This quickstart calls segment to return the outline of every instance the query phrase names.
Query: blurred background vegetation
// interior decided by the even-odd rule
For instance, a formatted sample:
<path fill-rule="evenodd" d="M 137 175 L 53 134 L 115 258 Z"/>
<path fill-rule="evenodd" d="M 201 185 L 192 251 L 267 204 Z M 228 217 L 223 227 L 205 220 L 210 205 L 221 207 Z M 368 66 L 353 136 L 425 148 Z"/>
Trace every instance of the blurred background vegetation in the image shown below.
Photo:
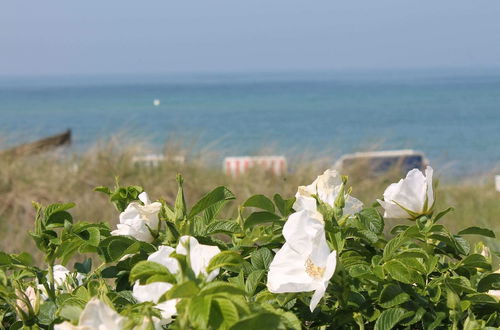
<path fill-rule="evenodd" d="M 139 165 L 133 162 L 134 155 L 143 154 L 148 147 L 137 143 L 130 144 L 118 136 L 108 141 L 99 143 L 84 153 L 73 153 L 64 149 L 43 154 L 12 159 L 0 159 L 0 249 L 11 253 L 25 251 L 37 253 L 28 233 L 32 228 L 34 217 L 33 200 L 45 205 L 57 202 L 76 202 L 76 207 L 72 210 L 75 220 L 86 221 L 109 222 L 112 227 L 118 222 L 118 212 L 104 194 L 92 191 L 97 186 L 114 186 L 117 179 L 121 185 L 141 185 L 153 200 L 162 198 L 172 205 L 177 192 L 176 173 L 184 175 L 186 200 L 190 206 L 205 194 L 217 186 L 226 185 L 237 197 L 237 201 L 230 204 L 223 217 L 234 216 L 237 205 L 253 194 L 263 194 L 271 197 L 277 192 L 288 198 L 294 195 L 299 185 L 307 185 L 332 164 L 328 157 L 316 158 L 304 152 L 293 159 L 289 159 L 289 170 L 286 176 L 279 177 L 256 169 L 236 178 L 228 177 L 223 173 L 217 152 L 212 150 L 189 151 L 175 143 L 169 143 L 164 149 L 165 155 L 185 155 L 185 162 L 181 163 L 169 158 L 155 166 Z M 437 199 L 436 209 L 440 211 L 450 206 L 455 209 L 442 220 L 454 233 L 468 226 L 488 227 L 500 236 L 500 225 L 498 218 L 500 211 L 500 192 L 495 191 L 491 174 L 473 178 L 440 180 L 439 168 L 434 168 L 437 172 L 435 179 Z M 382 196 L 384 190 L 390 183 L 398 181 L 404 174 L 395 170 L 383 175 L 370 175 L 366 169 L 360 167 L 348 170 L 349 182 L 353 195 L 369 206 Z M 485 242 L 494 251 L 500 251 L 500 240 L 490 239 Z M 395 225 L 395 221 L 387 221 L 391 225 Z M 268 154 L 270 150 L 262 150 Z"/>

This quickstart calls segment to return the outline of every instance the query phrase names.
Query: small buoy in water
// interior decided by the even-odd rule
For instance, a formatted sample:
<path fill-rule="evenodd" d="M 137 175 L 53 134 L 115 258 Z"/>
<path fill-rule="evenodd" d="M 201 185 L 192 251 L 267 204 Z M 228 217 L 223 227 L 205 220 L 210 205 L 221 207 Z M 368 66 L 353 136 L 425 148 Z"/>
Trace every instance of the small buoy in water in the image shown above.
<path fill-rule="evenodd" d="M 155 99 L 153 102 L 154 106 L 159 106 L 160 104 L 160 100 L 159 99 Z"/>

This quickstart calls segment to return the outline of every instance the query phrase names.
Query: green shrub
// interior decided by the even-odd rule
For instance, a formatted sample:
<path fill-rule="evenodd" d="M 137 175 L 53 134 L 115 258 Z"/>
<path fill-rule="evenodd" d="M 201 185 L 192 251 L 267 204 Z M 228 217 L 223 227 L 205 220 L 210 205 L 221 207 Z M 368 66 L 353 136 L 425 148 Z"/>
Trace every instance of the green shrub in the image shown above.
<path fill-rule="evenodd" d="M 30 234 L 39 250 L 43 253 L 46 268 L 35 267 L 31 255 L 0 253 L 0 328 L 85 329 L 223 329 L 444 329 L 493 329 L 500 326 L 500 274 L 493 272 L 490 251 L 481 244 L 472 245 L 463 237 L 470 235 L 495 236 L 491 230 L 478 227 L 465 228 L 455 235 L 439 222 L 451 209 L 436 212 L 432 182 L 432 169 L 428 168 L 425 175 L 417 170 L 411 171 L 406 178 L 388 188 L 383 198 L 369 208 L 350 195 L 346 178 L 328 170 L 309 186 L 299 187 L 295 198 L 287 199 L 277 194 L 273 196 L 254 195 L 240 205 L 234 218 L 223 218 L 223 208 L 236 197 L 226 187 L 217 187 L 189 208 L 185 202 L 182 177 L 178 176 L 178 194 L 172 206 L 162 200 L 151 202 L 140 186 L 95 189 L 106 194 L 120 213 L 120 223 L 115 230 L 104 223 L 75 222 L 70 212 L 74 204 L 35 205 L 36 213 L 34 228 Z M 407 219 L 387 231 L 384 217 Z M 65 266 L 80 256 L 86 256 L 69 271 Z"/>

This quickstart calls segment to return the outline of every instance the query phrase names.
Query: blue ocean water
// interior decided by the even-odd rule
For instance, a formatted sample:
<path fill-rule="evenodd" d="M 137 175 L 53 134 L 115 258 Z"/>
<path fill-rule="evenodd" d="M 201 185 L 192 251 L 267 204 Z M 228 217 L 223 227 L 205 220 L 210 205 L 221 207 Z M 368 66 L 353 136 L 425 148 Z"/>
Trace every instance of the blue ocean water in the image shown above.
<path fill-rule="evenodd" d="M 310 154 L 331 154 L 332 160 L 344 153 L 373 149 L 413 148 L 424 152 L 436 167 L 441 166 L 457 173 L 476 173 L 488 170 L 500 163 L 500 70 L 393 71 L 225 74 L 182 74 L 147 76 L 25 77 L 0 77 L 0 136 L 16 138 L 7 141 L 12 144 L 58 133 L 68 128 L 73 129 L 76 148 L 85 148 L 97 140 L 121 132 L 136 138 L 146 138 L 159 147 L 168 139 L 179 139 L 196 137 L 200 146 L 216 142 L 216 147 L 226 154 L 243 155 L 271 146 L 276 153 L 290 155 L 304 151 Z M 153 106 L 153 99 L 161 99 L 161 106 Z"/>

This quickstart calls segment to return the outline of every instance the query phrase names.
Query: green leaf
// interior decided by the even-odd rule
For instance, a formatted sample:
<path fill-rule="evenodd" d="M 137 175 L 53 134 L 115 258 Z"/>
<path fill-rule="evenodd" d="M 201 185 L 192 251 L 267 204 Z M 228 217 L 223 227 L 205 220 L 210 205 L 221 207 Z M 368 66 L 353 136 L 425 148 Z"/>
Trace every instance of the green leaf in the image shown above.
<path fill-rule="evenodd" d="M 256 270 L 250 273 L 247 279 L 245 284 L 246 292 L 248 296 L 253 296 L 257 288 L 260 283 L 266 272 L 267 271 L 260 269 L 262 270 Z"/>
<path fill-rule="evenodd" d="M 254 226 L 259 225 L 265 223 L 281 221 L 282 219 L 278 215 L 265 211 L 267 212 L 255 212 L 251 214 L 250 215 L 245 221 L 244 224 L 244 229 L 248 229 L 253 227 Z"/>
<path fill-rule="evenodd" d="M 218 268 L 225 267 L 231 267 L 236 266 L 242 263 L 243 261 L 242 257 L 237 253 L 233 251 L 222 251 L 222 252 L 216 255 L 211 259 L 209 264 L 207 268 L 207 272 L 209 273 L 214 270 Z"/>
<path fill-rule="evenodd" d="M 294 197 L 290 199 L 284 200 L 281 195 L 277 194 L 276 193 L 273 197 L 274 202 L 280 213 L 283 217 L 288 217 L 293 211 L 292 207 L 295 202 L 295 197 Z"/>
<path fill-rule="evenodd" d="M 384 228 L 384 222 L 383 218 L 375 208 L 366 208 L 355 215 L 363 225 L 367 229 L 376 234 L 381 234 Z"/>
<path fill-rule="evenodd" d="M 469 227 L 460 231 L 458 234 L 459 235 L 477 235 L 494 238 L 496 237 L 493 231 L 489 229 L 473 226 L 474 227 Z"/>
<path fill-rule="evenodd" d="M 277 329 L 280 322 L 280 316 L 273 313 L 259 313 L 242 319 L 231 327 L 230 330 L 253 330 L 257 329 L 262 330 L 273 330 Z"/>
<path fill-rule="evenodd" d="M 473 303 L 480 304 L 498 304 L 498 300 L 494 298 L 488 294 L 482 293 L 478 293 L 474 294 L 469 294 L 466 296 L 466 300 L 472 301 Z"/>
<path fill-rule="evenodd" d="M 211 306 L 212 302 L 212 298 L 208 296 L 197 296 L 192 298 L 189 302 L 188 308 L 189 318 L 194 328 L 199 329 L 206 329 L 210 314 Z"/>
<path fill-rule="evenodd" d="M 179 298 L 189 298 L 194 296 L 197 295 L 200 290 L 194 281 L 187 281 L 180 284 L 175 285 L 169 290 L 160 298 L 159 302 L 166 300 L 174 299 Z"/>
<path fill-rule="evenodd" d="M 452 208 L 454 207 L 450 207 L 448 208 L 443 211 L 442 211 L 436 215 L 434 219 L 434 223 L 435 223 L 439 220 L 445 215 L 451 211 L 455 210 Z"/>
<path fill-rule="evenodd" d="M 220 294 L 241 295 L 245 295 L 245 291 L 242 288 L 235 284 L 226 282 L 219 281 L 215 281 L 207 284 L 200 290 L 199 295 L 213 295 Z"/>
<path fill-rule="evenodd" d="M 390 284 L 383 289 L 380 295 L 379 300 L 379 304 L 384 308 L 389 308 L 394 307 L 403 303 L 410 300 L 410 296 L 405 292 L 399 286 L 394 284 Z"/>
<path fill-rule="evenodd" d="M 374 330 L 389 330 L 396 326 L 400 321 L 406 317 L 407 311 L 401 308 L 394 308 L 383 311 L 377 320 L 375 324 Z"/>
<path fill-rule="evenodd" d="M 444 281 L 445 284 L 457 294 L 460 295 L 464 292 L 473 293 L 474 291 L 469 280 L 465 277 L 461 276 L 457 276 L 453 277 L 447 278 Z"/>
<path fill-rule="evenodd" d="M 273 258 L 272 252 L 267 248 L 264 247 L 254 251 L 251 254 L 251 263 L 256 269 L 260 269 L 267 270 Z"/>
<path fill-rule="evenodd" d="M 41 324 L 45 325 L 49 325 L 50 324 L 55 320 L 56 316 L 57 307 L 55 303 L 53 301 L 47 300 L 41 304 L 38 316 L 38 320 Z"/>
<path fill-rule="evenodd" d="M 12 263 L 12 259 L 9 254 L 0 251 L 0 266 L 9 265 Z"/>
<path fill-rule="evenodd" d="M 457 267 L 474 268 L 481 268 L 489 270 L 491 270 L 491 264 L 487 261 L 485 257 L 479 254 L 472 254 L 461 260 L 457 265 Z"/>
<path fill-rule="evenodd" d="M 130 282 L 133 283 L 138 280 L 143 284 L 147 283 L 150 278 L 154 276 L 161 276 L 161 280 L 171 283 L 175 283 L 175 276 L 164 266 L 158 263 L 150 261 L 140 261 L 133 267 L 130 273 L 129 278 Z M 155 277 L 155 279 L 160 279 L 160 277 Z"/>
<path fill-rule="evenodd" d="M 478 282 L 477 289 L 480 292 L 485 292 L 489 290 L 500 290 L 500 273 L 492 273 L 484 277 Z"/>
<path fill-rule="evenodd" d="M 74 268 L 80 273 L 87 274 L 91 271 L 92 265 L 92 260 L 91 258 L 87 258 L 81 263 L 75 263 Z"/>
<path fill-rule="evenodd" d="M 218 203 L 222 201 L 227 201 L 235 199 L 234 194 L 225 187 L 221 186 L 216 188 L 204 196 L 194 205 L 189 214 L 188 218 L 191 218 L 205 210 L 213 205 Z"/>
<path fill-rule="evenodd" d="M 237 222 L 229 220 L 229 221 L 224 220 L 222 221 L 214 221 L 209 224 L 205 229 L 206 235 L 210 235 L 218 233 L 237 233 L 242 231 L 241 227 L 240 226 Z"/>
<path fill-rule="evenodd" d="M 107 248 L 108 255 L 109 255 L 112 261 L 115 261 L 119 259 L 125 255 L 125 251 L 133 244 L 136 242 L 132 239 L 124 237 L 121 237 L 118 239 L 111 240 Z M 118 237 L 120 236 L 115 236 Z"/>
<path fill-rule="evenodd" d="M 70 298 L 66 300 L 65 300 L 61 307 L 59 311 L 59 315 L 66 319 L 67 319 L 74 322 L 78 321 L 79 317 L 85 306 L 85 301 L 75 298 Z"/>
<path fill-rule="evenodd" d="M 421 278 L 415 270 L 408 268 L 405 264 L 398 260 L 390 260 L 383 265 L 385 272 L 389 274 L 392 278 L 398 281 L 408 284 L 420 283 L 422 280 Z"/>
<path fill-rule="evenodd" d="M 244 202 L 243 205 L 245 207 L 252 207 L 259 208 L 268 212 L 273 213 L 275 212 L 275 208 L 273 203 L 270 199 L 263 195 L 253 195 Z"/>
<path fill-rule="evenodd" d="M 383 252 L 383 256 L 384 260 L 390 260 L 396 252 L 408 239 L 408 238 L 404 236 L 404 233 L 400 233 L 402 234 L 399 234 L 389 241 L 388 242 L 385 247 Z"/>
<path fill-rule="evenodd" d="M 239 320 L 239 314 L 237 308 L 231 301 L 232 300 L 221 298 L 214 298 L 213 303 L 219 310 L 222 317 L 223 321 L 222 323 L 227 327 L 229 327 L 235 323 Z"/>

